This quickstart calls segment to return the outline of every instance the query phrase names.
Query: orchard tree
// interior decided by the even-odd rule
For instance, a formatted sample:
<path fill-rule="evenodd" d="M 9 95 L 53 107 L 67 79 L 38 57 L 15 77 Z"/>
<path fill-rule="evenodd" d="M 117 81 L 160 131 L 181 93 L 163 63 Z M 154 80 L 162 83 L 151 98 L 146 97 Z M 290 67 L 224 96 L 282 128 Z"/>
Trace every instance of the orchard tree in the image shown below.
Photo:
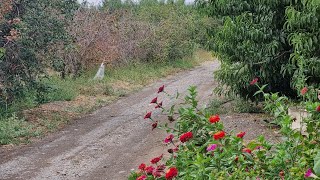
<path fill-rule="evenodd" d="M 9 0 L 2 4 L 1 3 L 0 30 L 0 97 L 0 108 L 6 108 L 19 97 L 23 97 L 26 91 L 34 90 L 39 91 L 43 90 L 39 83 L 39 75 L 43 73 L 43 70 L 46 65 L 54 64 L 54 54 L 50 54 L 50 49 L 54 44 L 59 43 L 65 46 L 70 42 L 70 38 L 65 30 L 68 20 L 73 17 L 73 12 L 78 8 L 78 3 L 74 0 Z M 51 56 L 53 58 L 47 58 Z"/>

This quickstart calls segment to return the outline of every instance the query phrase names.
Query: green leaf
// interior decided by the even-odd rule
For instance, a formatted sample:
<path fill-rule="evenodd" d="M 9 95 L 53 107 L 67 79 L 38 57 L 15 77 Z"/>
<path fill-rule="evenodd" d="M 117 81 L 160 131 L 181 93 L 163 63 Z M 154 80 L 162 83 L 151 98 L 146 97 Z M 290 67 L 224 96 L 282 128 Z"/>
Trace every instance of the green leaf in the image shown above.
<path fill-rule="evenodd" d="M 318 152 L 315 158 L 314 159 L 314 165 L 313 169 L 316 174 L 316 175 L 320 175 L 320 150 L 318 150 Z"/>
<path fill-rule="evenodd" d="M 261 145 L 262 144 L 255 142 L 257 141 L 250 141 L 252 142 L 248 143 L 247 148 L 250 148 L 248 149 L 254 150 L 256 147 Z"/>
<path fill-rule="evenodd" d="M 5 49 L 4 48 L 0 48 L 0 59 L 5 55 Z M 2 60 L 0 60 L 0 61 L 1 61 Z"/>

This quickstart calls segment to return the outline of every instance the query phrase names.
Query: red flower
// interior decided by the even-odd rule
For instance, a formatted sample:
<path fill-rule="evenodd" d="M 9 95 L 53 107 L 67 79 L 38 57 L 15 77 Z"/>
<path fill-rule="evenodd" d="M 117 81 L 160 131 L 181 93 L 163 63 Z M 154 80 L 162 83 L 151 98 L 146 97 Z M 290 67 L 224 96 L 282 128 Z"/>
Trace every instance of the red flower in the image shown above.
<path fill-rule="evenodd" d="M 213 138 L 216 140 L 223 139 L 221 138 L 225 137 L 225 132 L 224 131 L 220 131 L 216 133 L 213 135 Z"/>
<path fill-rule="evenodd" d="M 250 85 L 253 85 L 257 83 L 259 79 L 258 78 L 254 78 L 250 83 Z"/>
<path fill-rule="evenodd" d="M 237 162 L 238 162 L 239 158 L 237 155 L 234 161 Z"/>
<path fill-rule="evenodd" d="M 305 87 L 303 88 L 302 88 L 300 92 L 301 92 L 301 95 L 305 95 L 308 91 L 308 89 L 309 88 Z"/>
<path fill-rule="evenodd" d="M 147 165 L 143 163 L 141 164 L 140 164 L 138 169 L 139 169 L 143 171 L 145 170 L 146 166 Z"/>
<path fill-rule="evenodd" d="M 163 157 L 163 153 L 161 156 L 154 158 L 151 160 L 151 163 L 154 164 L 158 163 L 162 158 Z"/>
<path fill-rule="evenodd" d="M 177 168 L 173 167 L 169 169 L 168 170 L 166 173 L 165 177 L 167 180 L 171 180 L 178 175 L 178 171 Z"/>
<path fill-rule="evenodd" d="M 175 135 L 171 134 L 169 135 L 164 139 L 164 143 L 167 143 L 172 142 L 173 138 L 175 137 L 173 136 Z"/>
<path fill-rule="evenodd" d="M 168 149 L 168 152 L 172 154 L 175 152 L 179 151 L 179 150 L 178 146 L 172 149 Z"/>
<path fill-rule="evenodd" d="M 161 101 L 158 105 L 157 103 L 157 106 L 154 108 L 158 109 L 156 108 L 161 108 L 163 104 Z"/>
<path fill-rule="evenodd" d="M 162 173 L 158 171 L 154 171 L 153 174 L 154 177 L 157 178 L 163 176 L 160 174 Z"/>
<path fill-rule="evenodd" d="M 160 93 L 164 91 L 164 85 L 160 87 L 158 91 L 158 93 Z"/>
<path fill-rule="evenodd" d="M 151 118 L 152 112 L 148 112 L 144 117 L 144 119 L 146 119 Z"/>
<path fill-rule="evenodd" d="M 179 147 L 178 146 L 180 145 L 176 146 L 173 150 L 173 152 L 175 152 L 179 151 Z"/>
<path fill-rule="evenodd" d="M 150 103 L 150 104 L 157 103 L 157 97 L 156 97 L 153 99 L 152 100 Z"/>
<path fill-rule="evenodd" d="M 245 132 L 241 132 L 236 135 L 238 138 L 243 138 L 246 133 Z"/>
<path fill-rule="evenodd" d="M 316 111 L 319 112 L 320 112 L 320 104 L 318 107 L 317 105 Z"/>
<path fill-rule="evenodd" d="M 215 116 L 210 116 L 209 121 L 211 123 L 215 123 L 220 121 L 220 119 L 219 115 L 213 115 Z"/>
<path fill-rule="evenodd" d="M 309 168 L 306 172 L 304 176 L 306 178 L 310 177 L 313 178 L 319 178 L 314 174 L 313 174 L 312 170 Z"/>
<path fill-rule="evenodd" d="M 182 143 L 186 142 L 190 139 L 194 137 L 193 136 L 192 132 L 189 132 L 185 133 L 180 136 L 180 140 Z"/>
<path fill-rule="evenodd" d="M 135 180 L 146 180 L 147 178 L 147 176 L 146 175 L 142 175 L 140 176 Z"/>
<path fill-rule="evenodd" d="M 156 122 L 152 124 L 152 129 L 153 131 L 156 127 L 157 129 L 158 122 L 156 120 Z"/>
<path fill-rule="evenodd" d="M 165 170 L 166 166 L 163 164 L 158 166 L 157 165 L 156 171 L 161 172 L 163 172 Z"/>
<path fill-rule="evenodd" d="M 155 168 L 153 166 L 149 166 L 145 168 L 145 172 L 148 174 L 152 174 Z"/>
<path fill-rule="evenodd" d="M 245 148 L 241 151 L 244 152 L 251 154 L 251 150 L 249 148 Z"/>

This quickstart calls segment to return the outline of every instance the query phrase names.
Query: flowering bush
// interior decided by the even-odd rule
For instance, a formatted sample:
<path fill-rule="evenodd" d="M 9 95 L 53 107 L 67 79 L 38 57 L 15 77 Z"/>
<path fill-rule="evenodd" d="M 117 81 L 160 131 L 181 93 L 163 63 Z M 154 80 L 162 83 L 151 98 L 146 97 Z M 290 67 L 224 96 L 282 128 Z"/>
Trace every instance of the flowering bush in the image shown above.
<path fill-rule="evenodd" d="M 320 115 L 317 110 L 319 103 L 306 103 L 308 111 L 313 114 L 307 122 L 309 136 L 303 136 L 299 133 L 288 129 L 286 123 L 280 124 L 284 133 L 284 141 L 278 144 L 271 144 L 266 141 L 263 136 L 259 136 L 256 140 L 248 143 L 243 143 L 243 138 L 247 132 L 225 132 L 219 115 L 211 115 L 204 109 L 197 108 L 198 102 L 196 99 L 197 92 L 195 87 L 189 87 L 189 95 L 185 96 L 186 105 L 178 109 L 178 116 L 174 118 L 175 106 L 173 106 L 167 110 L 161 107 L 164 113 L 168 113 L 169 122 L 176 121 L 174 127 L 170 128 L 166 122 L 157 122 L 157 128 L 165 129 L 169 134 L 164 139 L 164 143 L 168 145 L 168 151 L 171 155 L 166 160 L 162 155 L 151 160 L 151 166 L 146 167 L 146 164 L 141 164 L 138 171 L 132 173 L 129 177 L 130 180 L 141 179 L 213 179 L 292 179 L 317 178 L 320 174 L 320 153 L 319 149 L 320 135 L 319 131 Z M 271 112 L 281 112 L 278 118 L 280 122 L 286 122 L 289 117 L 285 111 L 275 110 L 282 106 L 286 106 L 282 99 L 286 99 L 271 94 L 263 93 L 263 89 L 266 86 L 258 86 L 258 79 L 250 84 L 257 85 L 261 90 L 256 93 L 262 93 L 266 98 L 266 102 L 272 104 L 266 105 L 267 109 Z M 278 97 L 280 103 L 274 103 L 268 101 L 270 97 L 273 98 Z M 153 121 L 152 128 L 155 122 L 151 117 L 147 118 Z M 163 88 L 161 92 L 166 93 Z"/>

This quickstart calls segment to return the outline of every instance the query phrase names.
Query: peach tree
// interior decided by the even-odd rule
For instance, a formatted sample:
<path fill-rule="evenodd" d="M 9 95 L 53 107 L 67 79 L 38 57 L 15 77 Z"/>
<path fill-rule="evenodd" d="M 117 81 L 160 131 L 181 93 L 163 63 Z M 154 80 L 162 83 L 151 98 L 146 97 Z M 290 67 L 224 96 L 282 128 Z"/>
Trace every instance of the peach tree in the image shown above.
<path fill-rule="evenodd" d="M 270 85 L 264 91 L 273 92 L 277 92 L 294 98 L 299 92 L 295 89 L 300 89 L 304 86 L 304 82 L 312 86 L 320 83 L 319 76 L 319 47 L 320 43 L 319 38 L 319 0 L 304 0 L 300 1 L 292 0 L 249 0 L 245 1 L 241 0 L 216 0 L 202 1 L 198 1 L 199 9 L 204 12 L 209 16 L 218 17 L 221 19 L 221 26 L 217 29 L 209 29 L 208 32 L 212 38 L 209 45 L 217 54 L 221 62 L 221 70 L 216 72 L 216 77 L 222 84 L 227 86 L 228 91 L 221 90 L 218 92 L 227 92 L 231 94 L 239 95 L 244 98 L 258 99 L 262 96 L 253 96 L 257 88 L 248 86 L 248 80 L 258 76 L 260 82 Z"/>

